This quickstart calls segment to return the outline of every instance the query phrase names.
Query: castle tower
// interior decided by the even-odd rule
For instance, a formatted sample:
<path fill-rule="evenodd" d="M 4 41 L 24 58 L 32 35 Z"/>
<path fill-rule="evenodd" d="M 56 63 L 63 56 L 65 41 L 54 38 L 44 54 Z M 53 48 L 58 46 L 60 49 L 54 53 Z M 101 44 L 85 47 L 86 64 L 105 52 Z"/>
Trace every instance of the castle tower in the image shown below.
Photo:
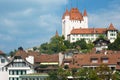
<path fill-rule="evenodd" d="M 83 15 L 82 14 L 78 9 L 79 8 L 72 8 L 69 12 L 67 8 L 64 14 L 63 13 L 62 22 L 62 35 L 66 36 L 65 37 L 65 40 L 68 40 L 68 36 L 70 33 L 72 29 L 77 28 L 88 28 L 88 21 L 87 12 L 85 9 Z"/>
<path fill-rule="evenodd" d="M 107 37 L 110 41 L 111 43 L 114 42 L 117 37 L 117 30 L 113 25 L 112 23 L 111 23 L 107 30 Z"/>

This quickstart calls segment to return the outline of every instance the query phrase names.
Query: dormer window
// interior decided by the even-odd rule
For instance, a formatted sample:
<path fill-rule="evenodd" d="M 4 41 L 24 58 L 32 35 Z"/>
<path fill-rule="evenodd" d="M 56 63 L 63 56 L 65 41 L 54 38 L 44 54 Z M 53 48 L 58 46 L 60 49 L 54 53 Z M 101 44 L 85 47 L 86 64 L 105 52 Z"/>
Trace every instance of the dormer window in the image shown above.
<path fill-rule="evenodd" d="M 102 62 L 103 63 L 108 63 L 108 57 L 104 56 L 101 58 Z"/>
<path fill-rule="evenodd" d="M 94 63 L 98 63 L 98 58 L 94 57 L 91 57 L 91 62 Z"/>

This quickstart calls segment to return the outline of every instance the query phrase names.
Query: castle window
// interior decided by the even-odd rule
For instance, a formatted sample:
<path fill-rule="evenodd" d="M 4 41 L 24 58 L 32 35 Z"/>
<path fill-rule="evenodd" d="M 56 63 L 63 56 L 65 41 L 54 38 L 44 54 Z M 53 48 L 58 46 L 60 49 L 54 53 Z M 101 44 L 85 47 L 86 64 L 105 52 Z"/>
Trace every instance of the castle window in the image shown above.
<path fill-rule="evenodd" d="M 75 38 L 72 38 L 72 40 L 75 40 Z"/>

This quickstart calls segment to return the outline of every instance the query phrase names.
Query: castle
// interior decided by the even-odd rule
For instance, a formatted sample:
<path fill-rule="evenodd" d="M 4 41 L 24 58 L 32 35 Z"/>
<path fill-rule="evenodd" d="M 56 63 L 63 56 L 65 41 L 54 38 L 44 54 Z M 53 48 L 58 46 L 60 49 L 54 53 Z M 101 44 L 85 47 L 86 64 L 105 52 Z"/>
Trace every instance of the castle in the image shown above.
<path fill-rule="evenodd" d="M 114 42 L 117 37 L 117 30 L 112 23 L 110 24 L 108 28 L 89 28 L 88 25 L 88 19 L 87 12 L 85 9 L 83 14 L 77 9 L 79 8 L 72 8 L 69 12 L 67 8 L 66 10 L 62 17 L 62 35 L 64 35 L 65 39 L 65 40 L 69 40 L 71 42 L 76 42 L 76 41 L 81 39 L 85 39 L 86 43 L 87 42 L 91 41 L 92 42 L 96 40 L 100 35 L 104 35 L 108 40 L 110 40 L 111 43 Z"/>

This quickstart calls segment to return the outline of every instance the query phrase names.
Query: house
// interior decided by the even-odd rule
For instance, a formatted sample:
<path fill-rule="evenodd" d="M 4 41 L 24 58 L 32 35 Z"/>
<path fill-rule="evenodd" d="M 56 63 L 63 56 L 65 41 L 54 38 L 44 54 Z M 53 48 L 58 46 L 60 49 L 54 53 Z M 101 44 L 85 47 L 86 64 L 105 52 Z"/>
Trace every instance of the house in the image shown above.
<path fill-rule="evenodd" d="M 52 55 L 48 54 L 41 54 L 38 59 L 36 63 L 39 65 L 34 69 L 38 72 L 36 73 L 48 73 L 48 72 L 57 70 L 59 66 L 59 54 L 50 54 Z"/>
<path fill-rule="evenodd" d="M 99 35 L 103 35 L 107 37 L 108 41 L 109 39 L 111 43 L 114 42 L 117 37 L 117 30 L 112 23 L 106 28 L 96 28 L 92 27 L 94 28 L 89 28 L 88 25 L 88 19 L 87 12 L 85 9 L 83 14 L 77 9 L 79 8 L 71 8 L 71 9 L 69 12 L 67 8 L 66 10 L 62 17 L 62 35 L 64 35 L 65 39 L 65 40 L 69 40 L 71 42 L 75 42 L 81 39 L 85 39 L 86 43 L 87 42 L 91 41 L 92 42 L 96 40 L 99 36 Z"/>
<path fill-rule="evenodd" d="M 8 78 L 9 76 L 9 80 L 20 80 L 20 76 L 23 75 L 27 74 L 34 73 L 34 65 L 30 63 L 30 62 L 26 60 L 27 56 L 30 56 L 28 55 L 27 54 L 26 52 L 22 50 L 18 50 L 15 55 L 10 62 L 6 65 L 5 64 L 5 68 L 7 68 L 7 71 L 9 75 Z M 30 58 L 32 62 L 32 57 L 30 57 Z"/>
<path fill-rule="evenodd" d="M 104 49 L 107 49 L 108 47 L 108 43 L 109 45 L 110 41 L 103 38 L 98 38 L 100 39 L 97 39 L 93 42 L 95 46 L 96 50 L 96 52 L 98 52 Z"/>
<path fill-rule="evenodd" d="M 111 51 L 107 50 L 109 51 L 101 51 L 101 53 L 99 54 L 94 53 L 80 54 L 74 54 L 71 60 L 71 61 L 68 66 L 70 67 L 68 68 L 79 68 L 77 69 L 84 67 L 90 68 L 94 69 L 102 64 L 106 64 L 111 70 L 115 71 L 116 70 L 120 71 L 120 51 Z"/>
<path fill-rule="evenodd" d="M 8 75 L 9 75 L 7 69 L 8 68 L 3 67 L 10 62 L 9 61 L 9 60 L 4 53 L 5 52 L 0 51 L 0 80 L 9 80 Z"/>

